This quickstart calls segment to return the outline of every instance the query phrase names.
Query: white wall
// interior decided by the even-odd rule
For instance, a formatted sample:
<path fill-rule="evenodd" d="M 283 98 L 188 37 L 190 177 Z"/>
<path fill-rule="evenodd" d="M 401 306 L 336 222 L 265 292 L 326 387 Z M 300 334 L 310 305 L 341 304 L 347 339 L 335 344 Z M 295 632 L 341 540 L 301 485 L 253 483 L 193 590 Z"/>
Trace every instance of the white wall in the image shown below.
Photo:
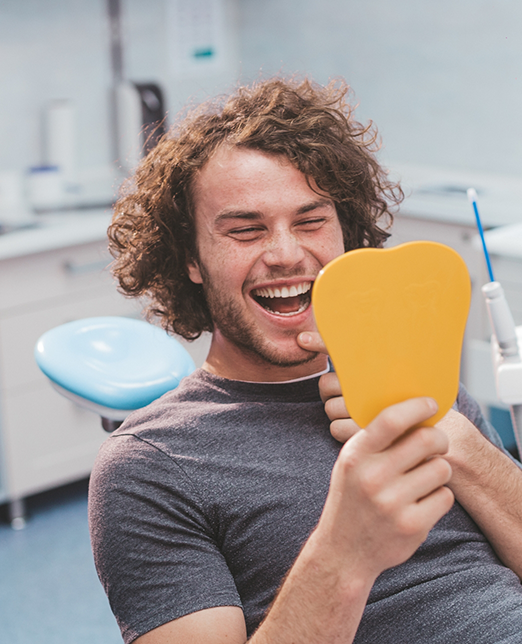
<path fill-rule="evenodd" d="M 46 104 L 53 99 L 68 99 L 73 101 L 77 111 L 78 165 L 81 172 L 111 164 L 110 109 L 109 99 L 111 80 L 109 33 L 106 0 L 0 0 L 0 172 L 14 170 L 21 172 L 42 161 L 41 129 L 41 115 Z M 160 83 L 165 91 L 168 109 L 175 113 L 192 94 L 200 98 L 225 89 L 236 81 L 238 56 L 235 35 L 237 31 L 236 0 L 223 0 L 226 37 L 226 52 L 219 69 L 200 73 L 189 79 L 174 73 L 169 56 L 169 30 L 167 4 L 170 0 L 122 0 L 125 51 L 124 68 L 126 77 L 137 82 L 151 81 Z"/>
<path fill-rule="evenodd" d="M 265 75 L 281 71 L 306 73 L 323 83 L 333 76 L 343 75 L 353 88 L 359 105 L 359 119 L 374 119 L 384 139 L 384 158 L 403 163 L 447 166 L 451 168 L 522 175 L 522 3 L 518 0 L 262 0 L 242 0 L 242 24 L 241 35 L 242 69 L 244 78 L 255 78 L 261 66 Z"/>
<path fill-rule="evenodd" d="M 243 80 L 280 72 L 308 74 L 322 82 L 342 74 L 354 88 L 361 121 L 372 117 L 383 136 L 385 160 L 443 166 L 451 168 L 522 175 L 522 1 L 511 0 L 224 0 L 227 55 L 221 69 L 189 76 L 173 73 L 171 56 L 172 34 L 167 25 L 167 0 L 122 0 L 124 12 L 125 60 L 126 77 L 139 81 L 151 80 L 163 84 L 170 113 L 176 112 L 190 96 L 201 98 L 232 86 L 240 73 Z M 47 101 L 58 98 L 71 98 L 77 106 L 79 169 L 101 166 L 110 162 L 109 109 L 110 66 L 108 25 L 105 0 L 0 0 L 0 171 L 21 170 L 40 162 L 40 114 Z"/>
<path fill-rule="evenodd" d="M 188 103 L 197 102 L 221 92 L 225 92 L 236 83 L 239 68 L 238 33 L 238 10 L 240 0 L 121 0 L 123 12 L 123 24 L 125 40 L 125 73 L 128 78 L 137 82 L 151 80 L 160 82 L 165 91 L 171 122 L 175 113 Z M 177 16 L 174 11 L 169 13 L 169 4 L 201 8 L 202 12 L 210 5 L 221 7 L 220 52 L 219 64 L 204 66 L 200 70 L 183 72 L 175 58 L 177 50 L 171 39 L 179 38 L 180 34 L 172 28 Z"/>
<path fill-rule="evenodd" d="M 107 162 L 109 152 L 108 131 L 108 89 L 110 81 L 108 58 L 108 38 L 105 20 L 105 5 L 101 0 L 3 0 L 0 4 L 0 170 L 22 170 L 41 161 L 40 120 L 43 107 L 49 100 L 67 98 L 75 101 L 78 114 L 79 164 L 94 165 Z"/>

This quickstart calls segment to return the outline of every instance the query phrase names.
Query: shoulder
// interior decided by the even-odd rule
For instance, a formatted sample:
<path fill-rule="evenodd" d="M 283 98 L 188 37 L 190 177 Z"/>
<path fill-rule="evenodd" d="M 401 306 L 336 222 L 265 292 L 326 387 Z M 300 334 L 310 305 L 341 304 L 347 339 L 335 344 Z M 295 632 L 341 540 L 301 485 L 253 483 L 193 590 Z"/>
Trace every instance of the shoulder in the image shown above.
<path fill-rule="evenodd" d="M 150 404 L 131 413 L 118 430 L 113 433 L 111 437 L 127 436 L 131 435 L 144 440 L 164 430 L 189 426 L 192 418 L 200 416 L 204 410 L 201 408 L 220 402 L 222 397 L 202 369 L 197 369 L 196 371 L 182 380 L 177 388 L 168 392 Z"/>
<path fill-rule="evenodd" d="M 92 476 L 93 486 L 111 487 L 110 481 L 135 480 L 154 480 L 156 475 L 164 476 L 168 470 L 176 472 L 187 470 L 187 460 L 201 453 L 215 432 L 215 415 L 230 398 L 222 382 L 217 382 L 203 370 L 199 369 L 183 379 L 177 388 L 167 393 L 149 405 L 131 413 L 118 430 L 112 433 L 102 445 L 95 462 Z"/>

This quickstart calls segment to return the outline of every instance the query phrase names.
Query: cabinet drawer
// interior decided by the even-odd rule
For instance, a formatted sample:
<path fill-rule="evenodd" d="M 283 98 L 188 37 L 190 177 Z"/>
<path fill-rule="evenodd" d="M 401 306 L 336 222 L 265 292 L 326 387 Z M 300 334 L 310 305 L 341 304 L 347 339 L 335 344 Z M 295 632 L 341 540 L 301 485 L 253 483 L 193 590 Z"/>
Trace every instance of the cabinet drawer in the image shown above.
<path fill-rule="evenodd" d="M 48 383 L 42 383 L 17 393 L 5 395 L 2 401 L 2 412 L 3 453 L 6 469 L 4 484 L 9 498 L 21 497 L 88 476 L 100 445 L 108 435 L 102 428 L 98 416 L 75 405 L 55 392 Z"/>
<path fill-rule="evenodd" d="M 83 291 L 99 288 L 100 283 L 113 284 L 113 279 L 108 268 L 112 258 L 107 249 L 107 242 L 103 241 L 65 248 L 49 252 L 0 261 L 0 315 L 2 316 L 16 308 L 30 306 L 36 303 L 72 295 L 76 296 Z"/>
<path fill-rule="evenodd" d="M 126 299 L 116 291 L 112 285 L 108 285 L 103 288 L 99 288 L 97 292 L 81 301 L 70 303 L 65 301 L 61 305 L 12 316 L 0 320 L 0 382 L 3 390 L 10 391 L 33 382 L 43 381 L 45 378 L 38 368 L 34 358 L 34 348 L 39 337 L 45 332 L 61 324 L 86 317 L 113 315 L 129 315 L 139 317 L 140 311 L 138 301 Z"/>

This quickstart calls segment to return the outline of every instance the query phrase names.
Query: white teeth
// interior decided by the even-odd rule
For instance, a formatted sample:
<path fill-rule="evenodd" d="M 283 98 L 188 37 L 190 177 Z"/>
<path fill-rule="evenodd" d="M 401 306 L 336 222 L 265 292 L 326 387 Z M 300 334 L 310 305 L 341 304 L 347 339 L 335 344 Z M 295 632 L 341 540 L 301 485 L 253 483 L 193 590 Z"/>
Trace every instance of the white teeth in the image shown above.
<path fill-rule="evenodd" d="M 252 290 L 253 294 L 261 297 L 272 298 L 278 297 L 283 298 L 293 297 L 308 292 L 311 288 L 311 282 L 304 282 L 289 287 L 283 286 L 281 288 L 269 287 L 265 287 Z"/>

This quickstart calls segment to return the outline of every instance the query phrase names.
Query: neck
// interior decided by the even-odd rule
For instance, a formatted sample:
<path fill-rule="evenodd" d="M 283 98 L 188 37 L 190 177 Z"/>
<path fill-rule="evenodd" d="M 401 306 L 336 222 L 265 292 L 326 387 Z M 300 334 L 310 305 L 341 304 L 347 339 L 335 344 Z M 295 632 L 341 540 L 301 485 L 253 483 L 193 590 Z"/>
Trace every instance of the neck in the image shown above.
<path fill-rule="evenodd" d="M 281 382 L 305 377 L 321 372 L 327 368 L 328 360 L 326 355 L 317 353 L 310 353 L 302 350 L 301 362 L 287 366 L 275 365 L 263 358 L 231 343 L 223 343 L 214 334 L 208 356 L 202 368 L 211 373 L 227 379 L 254 382 Z"/>

